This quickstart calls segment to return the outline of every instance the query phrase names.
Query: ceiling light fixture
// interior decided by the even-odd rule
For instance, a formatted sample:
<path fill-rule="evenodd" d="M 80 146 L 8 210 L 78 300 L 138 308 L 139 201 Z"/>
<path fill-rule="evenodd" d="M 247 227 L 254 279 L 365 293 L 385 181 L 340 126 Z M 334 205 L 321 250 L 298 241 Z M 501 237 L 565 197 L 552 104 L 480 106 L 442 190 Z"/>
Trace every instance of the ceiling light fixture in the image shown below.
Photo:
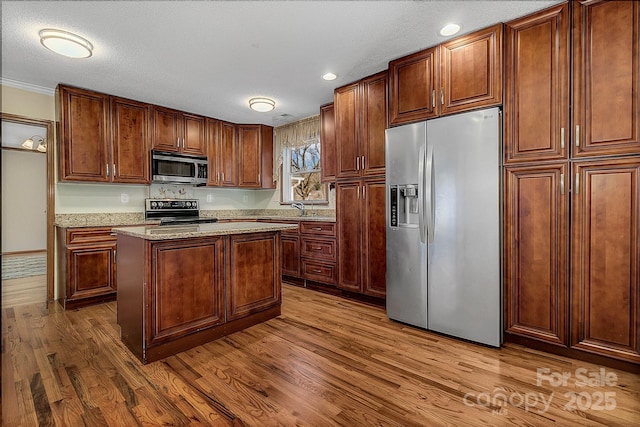
<path fill-rule="evenodd" d="M 82 37 L 66 31 L 53 29 L 44 29 L 39 32 L 41 44 L 48 49 L 61 55 L 73 58 L 86 58 L 92 56 L 93 46 L 90 42 Z"/>
<path fill-rule="evenodd" d="M 453 23 L 450 23 L 446 25 L 440 30 L 439 34 L 443 36 L 450 36 L 455 34 L 459 32 L 461 28 L 461 26 L 457 24 Z"/>
<path fill-rule="evenodd" d="M 252 110 L 260 112 L 267 112 L 272 111 L 275 107 L 275 101 L 269 98 L 263 97 L 257 97 L 249 99 L 249 105 Z"/>
<path fill-rule="evenodd" d="M 337 75 L 333 73 L 330 72 L 325 74 L 321 77 L 325 80 L 330 81 L 337 79 Z"/>
<path fill-rule="evenodd" d="M 35 143 L 34 140 L 35 138 L 38 142 L 38 146 L 37 144 L 36 150 L 42 152 L 46 152 L 47 148 L 47 145 L 45 139 L 37 135 L 35 135 L 25 140 L 21 145 L 24 148 L 32 151 Z"/>

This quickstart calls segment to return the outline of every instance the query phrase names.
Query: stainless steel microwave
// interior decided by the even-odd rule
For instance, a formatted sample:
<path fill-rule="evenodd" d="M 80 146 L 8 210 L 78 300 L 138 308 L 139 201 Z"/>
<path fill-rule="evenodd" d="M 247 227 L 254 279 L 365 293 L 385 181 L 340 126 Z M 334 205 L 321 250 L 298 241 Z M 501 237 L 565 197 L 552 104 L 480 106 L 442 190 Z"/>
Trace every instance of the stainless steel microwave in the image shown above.
<path fill-rule="evenodd" d="M 207 181 L 207 171 L 208 165 L 206 156 L 202 156 L 182 154 L 168 152 L 152 151 L 151 162 L 152 182 L 157 183 L 170 183 L 181 184 L 206 185 Z"/>

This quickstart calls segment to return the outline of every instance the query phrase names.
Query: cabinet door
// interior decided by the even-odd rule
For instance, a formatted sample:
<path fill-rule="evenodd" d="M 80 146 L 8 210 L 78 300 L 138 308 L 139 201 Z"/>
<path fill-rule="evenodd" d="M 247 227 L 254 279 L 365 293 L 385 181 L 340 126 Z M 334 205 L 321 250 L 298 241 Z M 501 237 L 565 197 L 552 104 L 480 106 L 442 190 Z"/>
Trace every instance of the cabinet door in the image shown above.
<path fill-rule="evenodd" d="M 101 296 L 116 292 L 115 273 L 115 244 L 109 244 L 107 245 L 93 245 L 85 247 L 76 247 L 67 251 L 67 271 L 69 275 L 68 279 L 67 300 L 73 300 Z"/>
<path fill-rule="evenodd" d="M 281 304 L 281 277 L 280 238 L 277 233 L 259 233 L 246 235 L 233 235 L 229 237 L 228 273 L 226 296 L 227 320 L 234 320 L 277 305 Z"/>
<path fill-rule="evenodd" d="M 640 157 L 624 159 L 574 163 L 573 177 L 574 181 L 572 213 L 572 272 L 571 276 L 572 314 L 572 344 L 574 348 L 601 354 L 636 363 L 640 363 L 640 299 L 640 252 Z"/>
<path fill-rule="evenodd" d="M 219 141 L 220 155 L 219 161 L 220 173 L 220 185 L 227 187 L 236 187 L 238 183 L 237 174 L 237 146 L 236 127 L 234 124 L 226 122 L 219 122 L 220 129 L 219 133 L 220 137 Z"/>
<path fill-rule="evenodd" d="M 505 45 L 505 99 L 504 112 L 505 128 L 504 143 L 505 163 L 560 159 L 566 159 L 570 139 L 569 116 L 569 7 L 566 3 L 524 18 L 513 21 L 506 25 Z"/>
<path fill-rule="evenodd" d="M 359 111 L 360 87 L 358 82 L 335 90 L 334 97 L 337 166 L 336 174 L 336 178 L 341 178 L 358 177 L 360 174 L 360 162 L 359 141 L 360 124 Z"/>
<path fill-rule="evenodd" d="M 360 166 L 363 176 L 380 175 L 384 175 L 385 171 L 385 130 L 387 127 L 387 91 L 388 83 L 387 71 L 384 71 L 362 81 L 362 99 L 361 106 L 362 122 L 362 130 L 360 142 L 360 153 L 361 155 Z"/>
<path fill-rule="evenodd" d="M 321 154 L 321 180 L 323 183 L 328 182 L 335 182 L 336 176 L 336 150 L 335 127 L 334 103 L 320 107 L 320 132 Z"/>
<path fill-rule="evenodd" d="M 636 1 L 594 1 L 584 4 L 573 2 L 573 23 L 574 27 L 573 40 L 573 79 L 574 136 L 573 153 L 574 157 L 640 153 L 640 78 L 639 39 L 640 3 Z"/>
<path fill-rule="evenodd" d="M 357 292 L 361 292 L 362 288 L 361 277 L 361 231 L 362 223 L 361 184 L 359 180 L 355 182 L 341 183 L 336 184 L 337 235 L 338 249 L 338 287 L 344 289 Z"/>
<path fill-rule="evenodd" d="M 111 172 L 112 182 L 148 184 L 150 180 L 149 172 L 150 166 L 150 157 L 149 153 L 150 143 L 150 105 L 116 97 L 111 97 L 110 103 L 111 107 L 111 141 L 113 165 Z"/>
<path fill-rule="evenodd" d="M 362 219 L 363 223 L 362 242 L 363 252 L 363 290 L 365 294 L 384 298 L 386 294 L 386 239 L 385 206 L 385 183 L 383 179 L 377 181 L 364 181 L 361 192 L 364 209 Z"/>
<path fill-rule="evenodd" d="M 282 232 L 281 238 L 282 252 L 282 274 L 295 277 L 300 277 L 300 251 L 299 236 L 292 236 Z"/>
<path fill-rule="evenodd" d="M 179 151 L 179 139 L 181 135 L 181 127 L 180 113 L 174 110 L 169 109 L 157 106 L 152 106 L 153 123 L 152 144 L 153 149 L 161 151 L 175 152 Z"/>
<path fill-rule="evenodd" d="M 261 150 L 260 125 L 238 125 L 237 129 L 238 137 L 238 170 L 239 174 L 238 187 L 257 188 L 261 186 L 260 182 L 261 164 Z"/>
<path fill-rule="evenodd" d="M 153 243 L 151 253 L 151 271 L 152 276 L 150 294 L 152 302 L 150 306 L 150 320 L 147 333 L 147 344 L 155 344 L 224 322 L 224 276 L 223 237 L 213 239 L 209 238 L 203 241 L 191 240 L 173 241 Z"/>
<path fill-rule="evenodd" d="M 60 152 L 60 179 L 64 181 L 83 181 L 106 182 L 110 180 L 107 174 L 107 164 L 111 162 L 108 157 L 108 120 L 109 104 L 107 95 L 80 89 L 63 86 L 59 86 L 57 93 L 59 99 L 57 105 L 61 129 Z"/>
<path fill-rule="evenodd" d="M 561 346 L 568 346 L 568 223 L 569 171 L 567 162 L 537 166 L 507 167 L 505 173 L 505 234 L 504 238 L 505 268 L 504 286 L 505 290 L 505 328 L 507 332 L 544 341 Z"/>
<path fill-rule="evenodd" d="M 437 48 L 430 48 L 393 61 L 389 62 L 390 110 L 390 121 L 392 125 L 424 120 L 437 115 L 436 104 L 436 98 L 440 94 L 436 94 Z"/>
<path fill-rule="evenodd" d="M 208 161 L 208 179 L 207 186 L 220 186 L 220 171 L 219 167 L 220 149 L 220 128 L 218 120 L 207 118 L 206 121 L 206 142 L 207 146 L 206 150 Z"/>
<path fill-rule="evenodd" d="M 498 105 L 502 103 L 502 23 L 453 40 L 440 45 L 440 114 L 447 114 L 485 106 Z"/>
<path fill-rule="evenodd" d="M 180 143 L 180 151 L 186 154 L 205 155 L 206 151 L 206 130 L 205 119 L 204 117 L 185 113 L 182 117 L 183 134 Z"/>

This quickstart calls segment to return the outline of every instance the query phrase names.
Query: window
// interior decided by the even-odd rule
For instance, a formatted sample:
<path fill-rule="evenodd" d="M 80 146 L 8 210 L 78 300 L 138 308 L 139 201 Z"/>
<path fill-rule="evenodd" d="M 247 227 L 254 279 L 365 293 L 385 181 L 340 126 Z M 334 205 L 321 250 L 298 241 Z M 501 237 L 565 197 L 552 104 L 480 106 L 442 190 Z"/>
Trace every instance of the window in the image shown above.
<path fill-rule="evenodd" d="M 327 203 L 327 194 L 326 185 L 321 183 L 320 162 L 320 153 L 321 147 L 319 141 L 316 139 L 308 144 L 296 147 L 286 147 L 283 149 L 282 186 L 282 199 L 283 203 L 290 203 L 300 201 L 311 203 Z"/>

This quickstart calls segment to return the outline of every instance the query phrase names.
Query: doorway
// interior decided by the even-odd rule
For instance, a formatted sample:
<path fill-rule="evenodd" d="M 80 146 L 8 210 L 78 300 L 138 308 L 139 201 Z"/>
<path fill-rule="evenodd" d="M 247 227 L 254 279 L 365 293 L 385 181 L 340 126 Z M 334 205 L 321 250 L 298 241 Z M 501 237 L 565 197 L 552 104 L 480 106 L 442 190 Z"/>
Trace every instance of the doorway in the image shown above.
<path fill-rule="evenodd" d="M 2 113 L 2 307 L 48 301 L 54 300 L 54 184 L 53 169 L 54 131 L 53 122 Z"/>

